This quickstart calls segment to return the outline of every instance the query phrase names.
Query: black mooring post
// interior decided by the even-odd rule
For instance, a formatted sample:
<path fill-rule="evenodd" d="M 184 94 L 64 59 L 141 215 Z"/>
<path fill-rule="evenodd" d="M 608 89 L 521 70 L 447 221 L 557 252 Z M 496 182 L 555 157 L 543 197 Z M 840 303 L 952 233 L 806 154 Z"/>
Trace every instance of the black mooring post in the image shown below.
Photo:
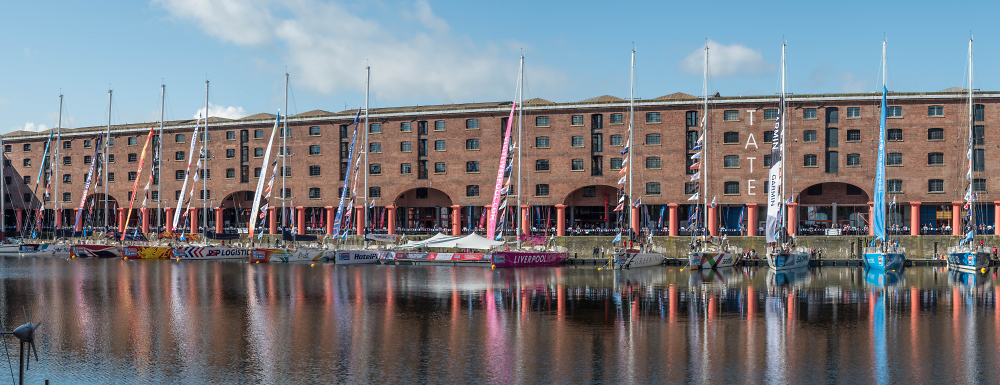
<path fill-rule="evenodd" d="M 20 343 L 19 363 L 20 361 L 19 368 L 20 366 L 19 375 L 19 385 L 23 385 L 24 383 L 24 343 L 22 340 Z"/>

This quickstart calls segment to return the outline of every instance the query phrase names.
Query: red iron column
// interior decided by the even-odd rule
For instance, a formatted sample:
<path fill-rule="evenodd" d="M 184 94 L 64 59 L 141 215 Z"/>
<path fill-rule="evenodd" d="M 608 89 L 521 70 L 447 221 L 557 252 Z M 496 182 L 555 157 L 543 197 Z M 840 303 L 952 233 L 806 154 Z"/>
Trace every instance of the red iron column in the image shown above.
<path fill-rule="evenodd" d="M 747 203 L 747 216 L 746 220 L 747 236 L 757 236 L 757 228 L 756 224 L 758 216 L 758 203 Z"/>
<path fill-rule="evenodd" d="M 679 232 L 678 207 L 679 205 L 675 203 L 669 203 L 668 206 L 669 213 L 668 215 L 669 223 L 668 223 L 670 236 L 678 236 Z"/>
<path fill-rule="evenodd" d="M 910 235 L 920 235 L 920 212 L 921 202 L 910 202 L 910 216 L 911 214 L 910 223 Z"/>
<path fill-rule="evenodd" d="M 555 205 L 557 212 L 557 236 L 565 236 L 565 229 L 566 205 L 559 204 Z"/>

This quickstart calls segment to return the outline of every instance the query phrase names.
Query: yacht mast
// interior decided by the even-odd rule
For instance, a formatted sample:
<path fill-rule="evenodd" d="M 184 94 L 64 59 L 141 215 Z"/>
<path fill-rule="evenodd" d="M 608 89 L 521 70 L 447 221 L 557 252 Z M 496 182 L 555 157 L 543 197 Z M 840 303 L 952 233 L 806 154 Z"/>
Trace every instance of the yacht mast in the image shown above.
<path fill-rule="evenodd" d="M 111 119 L 113 90 L 109 90 L 108 115 L 108 119 L 105 144 L 105 149 L 102 160 L 104 171 L 104 229 L 105 233 L 108 229 L 108 218 L 109 214 L 108 203 L 108 172 L 110 164 L 108 161 L 109 155 L 109 150 L 111 139 L 110 132 L 111 134 Z M 119 229 L 123 231 L 125 229 Z"/>
<path fill-rule="evenodd" d="M 785 191 L 785 181 L 787 177 L 785 165 L 785 161 L 787 157 L 785 150 L 785 134 L 786 130 L 785 121 L 785 107 L 784 103 L 786 94 L 785 83 L 785 53 L 786 43 L 783 42 L 782 48 L 781 67 L 781 97 L 782 105 L 778 107 L 781 112 L 780 121 L 781 130 L 780 134 L 781 138 L 780 162 L 781 184 L 779 199 L 781 199 L 782 210 L 785 214 L 778 219 L 786 223 L 786 227 L 791 225 L 787 223 L 787 201 L 784 197 Z M 785 228 L 779 223 L 778 229 Z"/>
<path fill-rule="evenodd" d="M 49 182 L 50 184 L 53 177 L 57 178 L 55 183 L 54 194 L 55 200 L 53 201 L 60 202 L 58 208 L 54 207 L 54 215 L 62 215 L 61 197 L 59 195 L 59 182 L 62 182 L 59 178 L 60 152 L 62 146 L 61 135 L 61 124 L 63 101 L 63 95 L 59 94 L 59 110 L 56 131 L 57 129 L 57 136 L 55 154 L 51 163 L 55 163 L 55 175 L 49 177 Z M 53 231 L 53 238 L 55 240 L 57 231 Z"/>
<path fill-rule="evenodd" d="M 365 161 L 363 203 L 362 207 L 363 215 L 357 219 L 362 221 L 363 229 L 367 229 L 368 213 L 368 205 L 367 201 L 368 187 L 368 176 L 370 172 L 368 160 L 369 144 L 368 134 L 370 130 L 369 123 L 369 110 L 370 88 L 370 66 L 366 66 L 366 80 L 365 103 L 365 125 L 366 129 L 364 133 L 364 144 L 362 148 Z M 365 230 L 360 234 L 364 237 Z"/>
<path fill-rule="evenodd" d="M 518 213 L 516 223 L 516 229 L 515 234 L 521 235 L 524 226 L 523 222 L 525 215 L 531 215 L 527 213 L 523 216 L 520 211 L 521 209 L 521 198 L 522 194 L 521 177 L 522 151 L 522 133 L 523 111 L 523 73 L 524 55 L 522 54 L 520 58 L 520 72 L 517 96 L 518 98 L 518 138 L 516 146 L 518 150 L 517 169 L 517 207 L 516 212 Z M 519 236 L 517 242 L 519 248 L 521 243 Z"/>
<path fill-rule="evenodd" d="M 975 143 L 975 122 L 973 98 L 973 45 L 973 40 L 970 36 L 969 43 L 969 51 L 968 55 L 969 69 L 969 89 L 968 94 L 969 116 L 969 133 L 970 137 L 969 141 L 970 145 L 968 151 L 973 152 L 971 157 L 969 159 L 969 174 L 967 197 L 970 195 L 973 188 L 973 180 L 971 177 L 972 165 L 975 159 L 975 155 L 973 150 Z M 975 205 L 974 200 L 965 199 L 970 203 L 970 209 L 975 211 Z M 975 220 L 975 214 L 972 215 L 972 220 Z"/>
<path fill-rule="evenodd" d="M 208 212 L 207 207 L 208 199 L 207 180 L 209 175 L 208 166 L 208 151 L 207 146 L 209 139 L 209 132 L 208 128 L 209 124 L 209 80 L 206 80 L 205 103 L 206 118 L 205 121 L 205 129 L 203 134 L 204 140 L 202 146 L 202 150 L 199 154 L 204 160 L 204 165 L 202 173 L 203 187 L 202 195 L 203 205 L 203 215 L 202 226 L 207 234 L 208 228 Z M 194 140 L 198 140 L 198 138 L 194 138 Z"/>
<path fill-rule="evenodd" d="M 289 75 L 286 71 L 285 78 L 284 105 L 284 109 L 286 117 L 284 120 L 282 132 L 282 149 L 280 153 L 282 156 L 282 160 L 281 199 L 282 204 L 281 217 L 282 218 L 281 225 L 282 232 L 285 231 L 287 224 L 287 216 L 285 202 L 286 195 L 285 193 L 286 171 L 287 143 L 287 112 Z M 255 220 L 253 217 L 251 220 Z"/>
<path fill-rule="evenodd" d="M 633 138 L 634 122 L 634 83 L 635 61 L 635 48 L 631 52 L 630 83 L 630 90 L 629 113 L 630 118 L 628 136 L 627 142 L 631 148 L 629 150 L 628 157 L 629 161 L 627 165 L 628 169 L 628 208 L 626 209 L 629 220 L 629 227 L 634 234 L 637 229 L 631 228 L 631 224 L 635 221 L 632 217 L 633 185 L 633 171 L 632 162 L 635 155 L 634 150 Z"/>
<path fill-rule="evenodd" d="M 707 135 L 708 123 L 707 117 L 708 113 L 708 68 L 709 62 L 708 60 L 709 48 L 706 42 L 704 60 L 703 83 L 703 91 L 704 95 L 703 104 L 702 129 L 703 148 L 702 153 L 703 155 L 700 160 L 701 164 L 699 170 L 701 174 L 701 192 L 705 192 L 702 195 L 702 211 L 701 216 L 703 220 L 702 224 L 705 228 L 705 235 L 711 234 L 708 224 L 708 202 L 707 198 L 708 194 L 707 175 L 708 168 L 707 161 L 709 157 L 707 150 L 707 145 L 710 140 Z"/>
<path fill-rule="evenodd" d="M 162 177 L 162 145 L 164 138 L 163 134 L 164 124 L 165 84 L 161 84 L 161 117 L 156 152 L 156 156 L 154 156 L 154 161 L 156 165 L 156 169 L 157 197 L 157 222 L 156 233 L 159 234 L 162 223 L 161 201 L 162 199 L 162 182 L 160 178 Z"/>

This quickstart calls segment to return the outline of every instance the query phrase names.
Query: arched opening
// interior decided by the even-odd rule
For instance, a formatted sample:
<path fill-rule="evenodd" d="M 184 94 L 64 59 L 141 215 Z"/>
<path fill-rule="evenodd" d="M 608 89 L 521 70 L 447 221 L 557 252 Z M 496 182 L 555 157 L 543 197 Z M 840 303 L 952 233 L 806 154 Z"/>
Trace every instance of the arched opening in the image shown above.
<path fill-rule="evenodd" d="M 593 185 L 579 188 L 573 191 L 564 198 L 563 204 L 567 205 L 566 212 L 566 224 L 567 233 L 590 235 L 602 235 L 611 234 L 617 226 L 617 222 L 620 218 L 622 211 L 618 212 L 614 211 L 619 202 L 618 190 L 615 186 L 601 185 Z M 627 196 L 623 202 L 628 202 Z M 627 223 L 621 225 L 628 227 Z"/>
<path fill-rule="evenodd" d="M 432 188 L 416 188 L 405 191 L 394 199 L 393 204 L 396 208 L 396 222 L 403 232 L 414 233 L 442 231 L 451 227 L 450 207 L 453 203 L 449 195 L 440 190 Z M 455 218 L 463 221 L 464 227 L 469 228 L 469 218 L 474 216 L 462 215 L 462 218 Z M 369 214 L 369 221 L 377 220 L 381 221 L 379 213 Z M 474 223 L 471 227 L 478 227 L 478 223 Z M 482 207 L 477 211 L 482 214 Z M 382 227 L 381 222 L 376 227 Z"/>
<path fill-rule="evenodd" d="M 835 182 L 815 184 L 804 189 L 797 196 L 798 205 L 797 218 L 799 233 L 805 235 L 821 235 L 829 233 L 828 229 L 841 234 L 867 234 L 869 223 L 869 207 L 870 195 L 862 188 L 851 184 Z M 890 210 L 887 214 L 890 224 L 903 225 L 904 219 L 908 219 L 908 210 L 901 210 L 897 206 L 894 210 Z"/>
<path fill-rule="evenodd" d="M 249 222 L 254 198 L 254 191 L 243 190 L 234 192 L 224 197 L 219 206 L 222 210 L 222 228 L 224 233 L 243 233 L 247 232 Z M 257 223 L 260 224 L 259 216 Z"/>
<path fill-rule="evenodd" d="M 104 227 L 106 222 L 108 227 L 113 228 L 117 227 L 117 210 L 120 206 L 116 199 L 112 196 L 108 195 L 106 204 L 105 201 L 105 194 L 101 193 L 95 193 L 88 196 L 81 213 L 67 214 L 68 215 L 78 215 L 82 224 L 84 229 L 98 229 Z M 76 218 L 74 217 L 71 223 L 75 223 Z"/>

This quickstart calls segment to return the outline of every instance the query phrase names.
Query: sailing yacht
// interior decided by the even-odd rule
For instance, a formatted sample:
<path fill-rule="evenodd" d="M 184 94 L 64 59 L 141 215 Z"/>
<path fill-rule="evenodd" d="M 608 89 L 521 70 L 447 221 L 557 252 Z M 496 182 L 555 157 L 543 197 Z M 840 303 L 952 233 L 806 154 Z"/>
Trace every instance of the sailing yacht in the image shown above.
<path fill-rule="evenodd" d="M 619 269 L 637 267 L 642 267 L 655 266 L 663 264 L 666 257 L 661 253 L 653 252 L 647 249 L 652 246 L 652 242 L 648 242 L 643 249 L 629 249 L 624 247 L 625 241 L 623 240 L 623 250 L 615 255 L 613 269 Z M 630 151 L 633 139 L 634 119 L 634 84 L 635 62 L 635 50 L 633 49 L 631 54 L 630 91 L 628 138 L 628 143 L 624 151 Z M 628 170 L 627 178 L 628 180 L 628 198 L 627 207 L 621 208 L 629 213 L 629 225 L 630 233 L 634 233 L 636 229 L 631 227 L 631 223 L 636 222 L 630 217 L 635 214 L 632 209 L 634 204 L 639 204 L 632 202 L 633 192 L 632 164 L 633 154 L 626 152 L 628 161 L 625 166 Z"/>
<path fill-rule="evenodd" d="M 973 172 L 974 122 L 974 113 L 972 77 L 973 71 L 972 41 L 970 37 L 968 58 L 969 66 L 968 111 L 968 132 L 969 136 L 968 145 L 966 181 L 967 187 L 964 199 L 964 207 L 967 212 L 963 219 L 963 229 L 967 233 L 957 246 L 949 247 L 947 253 L 947 262 L 949 269 L 955 269 L 965 271 L 977 271 L 988 266 L 990 261 L 990 253 L 985 245 L 975 242 L 976 220 L 978 216 L 974 214 L 977 208 L 975 201 L 979 199 L 978 194 L 973 191 Z"/>
<path fill-rule="evenodd" d="M 741 249 L 730 245 L 725 241 L 708 236 L 710 230 L 705 225 L 705 234 L 696 234 L 696 238 L 692 241 L 690 246 L 691 250 L 688 254 L 689 266 L 695 269 L 712 269 L 732 266 L 740 262 L 742 253 Z M 696 175 L 700 174 L 699 186 L 693 198 L 701 197 L 703 207 L 707 208 L 707 179 L 708 169 L 706 165 L 707 159 L 706 142 L 708 118 L 708 47 L 706 44 L 704 60 L 704 71 L 702 132 L 693 150 L 698 151 L 691 157 L 697 161 Z M 697 212 L 695 218 L 700 224 L 706 224 L 705 218 L 707 214 L 701 208 L 696 207 Z M 711 205 L 715 205 L 714 198 Z"/>
<path fill-rule="evenodd" d="M 520 168 L 521 144 L 519 140 L 512 145 L 511 141 L 515 110 L 522 104 L 523 77 L 524 57 L 521 55 L 516 97 L 512 104 L 502 144 L 497 176 L 487 229 L 487 238 L 491 240 L 502 240 L 509 215 L 507 211 L 511 191 L 516 188 L 518 196 L 515 207 L 520 207 Z M 491 254 L 491 266 L 500 267 L 544 266 L 561 264 L 569 257 L 568 253 L 537 250 L 525 251 L 516 250 L 514 251 L 497 251 Z M 513 186 L 513 181 L 510 177 L 512 173 L 514 147 L 518 148 L 518 170 L 517 187 Z M 523 110 L 523 105 L 518 117 L 518 139 L 520 139 L 521 121 Z M 515 223 L 515 228 L 521 228 Z"/>
<path fill-rule="evenodd" d="M 886 68 L 886 44 L 884 40 L 882 54 L 883 82 L 883 94 L 882 98 L 879 137 L 874 195 L 873 215 L 871 221 L 876 239 L 871 242 L 864 250 L 864 265 L 870 269 L 885 271 L 893 271 L 902 268 L 905 262 L 905 249 L 898 246 L 898 243 L 887 239 L 886 230 L 886 169 L 885 164 L 886 150 L 887 87 L 885 82 Z"/>
<path fill-rule="evenodd" d="M 794 226 L 794 224 L 783 225 L 787 218 L 787 202 L 783 197 L 785 190 L 784 181 L 787 176 L 785 165 L 785 73 L 785 43 L 782 47 L 781 70 L 781 92 L 779 100 L 779 118 L 775 125 L 772 143 L 772 163 L 769 173 L 768 207 L 766 229 L 766 239 L 768 246 L 766 257 L 769 266 L 774 270 L 786 270 L 809 266 L 810 260 L 810 252 L 808 248 L 795 246 L 794 240 L 787 239 L 787 226 Z"/>

